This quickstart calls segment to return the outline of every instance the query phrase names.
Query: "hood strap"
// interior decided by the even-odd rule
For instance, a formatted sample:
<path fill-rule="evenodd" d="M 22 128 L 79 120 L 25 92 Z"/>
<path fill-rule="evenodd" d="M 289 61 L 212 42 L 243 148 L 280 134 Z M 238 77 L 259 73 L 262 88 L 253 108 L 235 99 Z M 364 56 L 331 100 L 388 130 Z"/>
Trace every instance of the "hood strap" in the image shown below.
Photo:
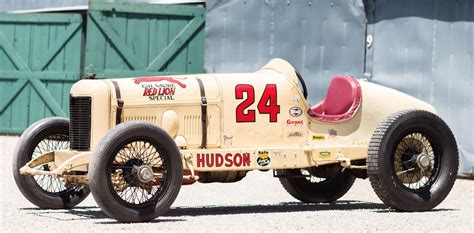
<path fill-rule="evenodd" d="M 116 125 L 120 124 L 121 122 L 122 111 L 124 103 L 124 102 L 121 98 L 121 92 L 118 84 L 116 81 L 112 81 L 115 91 L 115 93 L 117 101 L 116 121 Z"/>
<path fill-rule="evenodd" d="M 197 81 L 199 85 L 201 97 L 201 110 L 202 130 L 202 136 L 201 149 L 205 149 L 207 145 L 207 99 L 205 95 L 205 88 L 201 79 L 200 78 L 196 78 Z"/>

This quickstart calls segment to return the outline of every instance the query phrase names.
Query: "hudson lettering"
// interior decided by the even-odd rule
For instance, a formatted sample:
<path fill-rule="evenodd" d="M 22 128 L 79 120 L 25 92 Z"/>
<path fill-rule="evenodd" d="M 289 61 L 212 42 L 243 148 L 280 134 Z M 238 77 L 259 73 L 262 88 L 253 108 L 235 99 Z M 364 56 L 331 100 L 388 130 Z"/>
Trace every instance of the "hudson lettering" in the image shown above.
<path fill-rule="evenodd" d="M 197 167 L 223 167 L 221 166 L 230 167 L 246 167 L 250 166 L 250 153 L 234 153 L 236 154 L 230 153 L 225 154 L 215 153 L 207 153 L 199 154 L 198 152 L 197 156 Z"/>

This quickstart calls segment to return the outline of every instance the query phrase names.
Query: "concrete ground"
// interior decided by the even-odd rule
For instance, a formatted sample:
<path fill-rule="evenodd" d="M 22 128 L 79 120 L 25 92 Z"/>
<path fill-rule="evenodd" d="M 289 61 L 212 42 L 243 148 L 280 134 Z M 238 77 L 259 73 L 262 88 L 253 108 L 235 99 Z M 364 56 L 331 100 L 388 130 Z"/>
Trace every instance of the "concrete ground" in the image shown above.
<path fill-rule="evenodd" d="M 50 232 L 79 231 L 83 232 L 96 231 L 252 231 L 400 231 L 447 231 L 474 232 L 474 181 L 458 179 L 452 191 L 445 201 L 432 211 L 419 213 L 406 213 L 391 211 L 376 196 L 367 180 L 357 180 L 352 189 L 335 204 L 304 204 L 297 201 L 284 191 L 277 179 L 273 178 L 271 172 L 250 172 L 243 181 L 231 184 L 197 184 L 183 187 L 176 201 L 166 216 L 161 217 L 150 223 L 130 224 L 119 223 L 105 216 L 97 206 L 91 196 L 74 209 L 64 210 L 42 210 L 31 204 L 21 195 L 14 182 L 11 169 L 12 151 L 19 137 L 10 137 L 0 136 L 0 154 L 5 160 L 1 165 L 0 181 L 1 231 L 43 231 Z"/>

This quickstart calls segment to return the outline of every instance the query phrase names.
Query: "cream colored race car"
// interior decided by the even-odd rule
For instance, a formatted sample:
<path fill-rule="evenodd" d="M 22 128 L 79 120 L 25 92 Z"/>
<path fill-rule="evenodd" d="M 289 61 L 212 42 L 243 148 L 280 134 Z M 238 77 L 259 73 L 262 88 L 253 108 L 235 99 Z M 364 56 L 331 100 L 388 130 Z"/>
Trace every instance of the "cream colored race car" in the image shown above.
<path fill-rule="evenodd" d="M 458 167 L 458 153 L 455 138 L 446 123 L 438 116 L 431 105 L 392 89 L 347 76 L 333 77 L 324 100 L 314 106 L 309 106 L 306 100 L 307 93 L 303 78 L 284 60 L 274 59 L 255 73 L 229 74 L 205 74 L 101 80 L 86 79 L 77 82 L 70 91 L 70 119 L 54 117 L 36 122 L 22 134 L 14 155 L 13 169 L 15 181 L 25 197 L 40 208 L 72 208 L 83 200 L 91 191 L 96 202 L 108 216 L 122 222 L 137 222 L 150 221 L 166 213 L 179 193 L 181 185 L 197 182 L 235 182 L 243 179 L 248 171 L 257 170 L 263 171 L 272 170 L 275 177 L 279 178 L 284 189 L 299 201 L 310 203 L 332 203 L 348 191 L 356 178 L 369 178 L 374 191 L 387 206 L 402 211 L 425 211 L 433 209 L 447 196 L 455 181 Z"/>

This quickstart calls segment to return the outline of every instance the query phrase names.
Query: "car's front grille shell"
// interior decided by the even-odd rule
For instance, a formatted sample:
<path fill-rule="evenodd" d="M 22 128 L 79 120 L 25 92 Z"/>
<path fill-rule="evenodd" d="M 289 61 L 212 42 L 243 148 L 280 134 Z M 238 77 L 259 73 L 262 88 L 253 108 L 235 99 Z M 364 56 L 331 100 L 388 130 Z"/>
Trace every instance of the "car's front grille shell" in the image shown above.
<path fill-rule="evenodd" d="M 70 146 L 71 150 L 86 151 L 90 150 L 91 128 L 91 107 L 92 101 L 91 97 L 84 97 L 82 96 L 76 97 L 70 96 L 70 130 L 69 134 L 70 138 Z"/>

